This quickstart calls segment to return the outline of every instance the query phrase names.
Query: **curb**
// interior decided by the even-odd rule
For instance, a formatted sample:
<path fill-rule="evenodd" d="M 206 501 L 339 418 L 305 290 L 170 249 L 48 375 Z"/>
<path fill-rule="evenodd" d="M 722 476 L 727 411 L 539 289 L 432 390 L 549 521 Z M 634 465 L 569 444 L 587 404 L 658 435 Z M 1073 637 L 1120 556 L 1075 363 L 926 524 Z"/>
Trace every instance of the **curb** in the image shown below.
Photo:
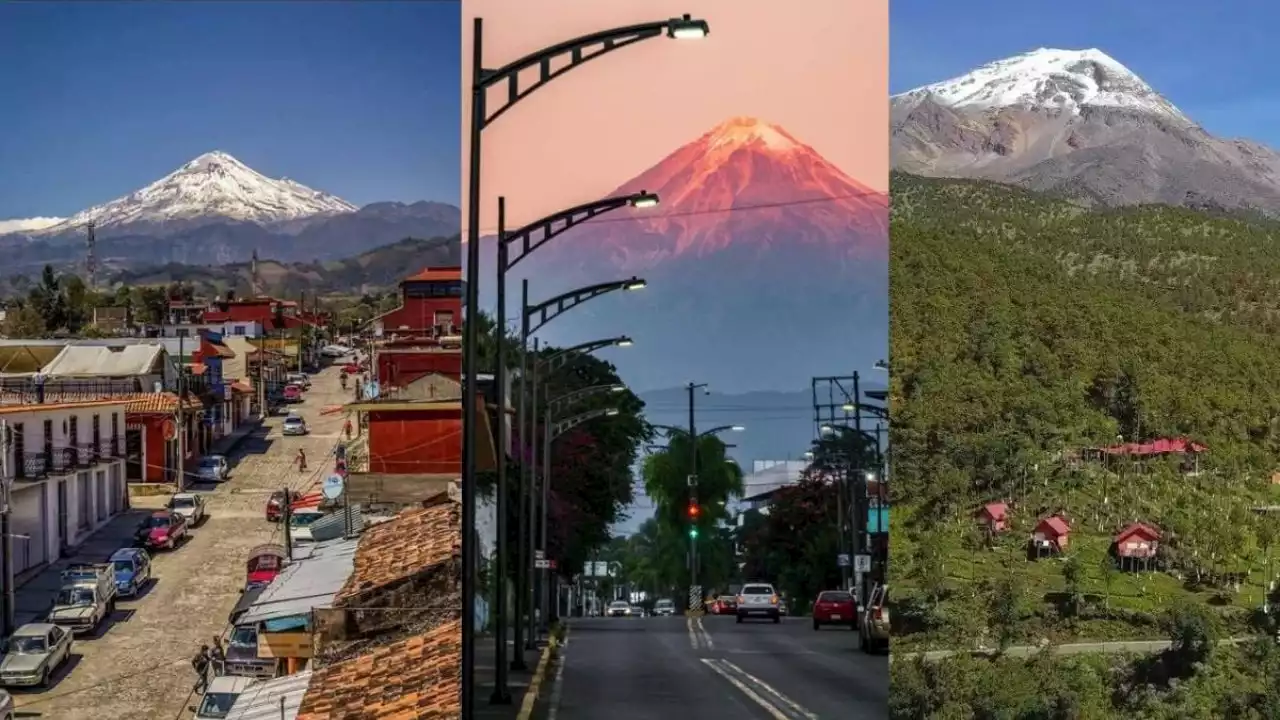
<path fill-rule="evenodd" d="M 517 720 L 530 720 L 537 701 L 541 693 L 541 687 L 544 682 L 553 652 L 558 648 L 560 643 L 552 635 L 547 644 L 542 650 L 539 661 L 531 678 L 530 683 L 524 694 Z"/>

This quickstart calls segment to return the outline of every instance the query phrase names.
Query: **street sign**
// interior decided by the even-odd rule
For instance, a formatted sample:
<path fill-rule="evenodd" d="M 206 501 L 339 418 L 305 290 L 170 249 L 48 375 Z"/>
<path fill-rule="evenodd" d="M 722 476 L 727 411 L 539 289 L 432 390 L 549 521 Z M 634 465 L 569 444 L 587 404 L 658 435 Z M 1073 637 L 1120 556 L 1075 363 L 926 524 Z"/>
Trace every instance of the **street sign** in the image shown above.
<path fill-rule="evenodd" d="M 871 569 L 871 559 L 870 555 L 864 554 L 859 554 L 855 556 L 855 571 L 858 573 L 868 573 Z"/>
<path fill-rule="evenodd" d="M 850 555 L 846 553 L 840 553 L 837 557 L 837 565 L 842 568 L 849 567 L 851 563 Z"/>
<path fill-rule="evenodd" d="M 545 559 L 539 558 L 535 559 L 534 566 L 538 569 L 547 569 L 551 567 L 551 564 Z"/>
<path fill-rule="evenodd" d="M 335 500 L 342 496 L 345 485 L 343 476 L 335 474 L 327 477 L 322 486 L 322 493 L 324 497 L 331 500 Z"/>
<path fill-rule="evenodd" d="M 694 487 L 696 484 L 697 476 L 693 474 L 687 475 L 687 483 L 689 487 Z"/>
<path fill-rule="evenodd" d="M 545 552 L 540 549 L 535 549 L 534 556 L 536 560 L 545 560 Z"/>

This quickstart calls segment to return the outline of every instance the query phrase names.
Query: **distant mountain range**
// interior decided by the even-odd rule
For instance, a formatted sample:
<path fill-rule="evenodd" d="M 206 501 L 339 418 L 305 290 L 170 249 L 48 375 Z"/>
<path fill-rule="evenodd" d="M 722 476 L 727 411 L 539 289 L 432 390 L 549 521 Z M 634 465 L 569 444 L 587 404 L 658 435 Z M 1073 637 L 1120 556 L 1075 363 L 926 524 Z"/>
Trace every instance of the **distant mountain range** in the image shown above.
<path fill-rule="evenodd" d="M 94 225 L 98 263 L 105 270 L 171 263 L 198 265 L 228 264 L 249 260 L 253 252 L 285 262 L 322 261 L 351 256 L 409 237 L 430 238 L 456 235 L 460 227 L 460 213 L 457 207 L 437 202 L 377 202 L 358 208 L 344 200 L 288 179 L 275 180 L 258 173 L 225 152 L 216 151 L 199 156 L 158 181 L 118 199 L 81 211 L 72 217 L 0 221 L 0 227 L 14 231 L 0 236 L 0 249 L 10 273 L 31 272 L 48 263 L 56 266 L 83 265 L 88 225 Z"/>
<path fill-rule="evenodd" d="M 1256 211 L 1274 216 L 1280 212 L 1280 152 L 1253 141 L 1217 138 L 1204 130 L 1133 72 L 1100 50 L 1041 49 L 990 63 L 964 75 L 893 96 L 891 153 L 895 169 L 926 176 L 988 179 L 1048 192 L 1088 205 L 1172 204 L 1207 209 Z"/>
<path fill-rule="evenodd" d="M 812 375 L 829 375 L 871 365 L 888 354 L 888 213 L 886 196 L 852 179 L 780 127 L 754 118 L 736 117 L 717 126 L 602 198 L 647 190 L 662 198 L 659 208 L 619 210 L 565 233 L 520 266 L 511 287 L 527 276 L 535 301 L 586 285 L 640 275 L 650 284 L 643 292 L 618 293 L 594 299 L 548 326 L 539 336 L 561 345 L 625 333 L 635 338 L 637 344 L 616 358 L 622 377 L 641 391 L 693 380 L 709 382 L 729 393 L 803 387 Z M 494 261 L 494 242 L 484 248 L 486 279 Z M 485 306 L 493 307 L 491 283 L 483 289 Z"/>

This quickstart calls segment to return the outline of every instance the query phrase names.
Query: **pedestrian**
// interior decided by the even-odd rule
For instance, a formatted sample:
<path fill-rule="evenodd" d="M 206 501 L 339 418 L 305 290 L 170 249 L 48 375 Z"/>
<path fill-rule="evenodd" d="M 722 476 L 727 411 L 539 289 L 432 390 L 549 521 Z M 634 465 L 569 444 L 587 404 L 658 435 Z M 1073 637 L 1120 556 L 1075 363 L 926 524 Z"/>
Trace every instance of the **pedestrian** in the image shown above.
<path fill-rule="evenodd" d="M 351 438 L 353 427 L 350 419 L 347 419 L 344 424 L 343 429 L 345 435 L 348 442 Z"/>
<path fill-rule="evenodd" d="M 210 653 L 210 657 L 212 662 L 212 667 L 215 677 L 225 674 L 225 652 L 220 638 L 214 635 L 213 640 L 213 646 Z"/>
<path fill-rule="evenodd" d="M 210 663 L 210 650 L 208 645 L 202 645 L 199 651 L 193 658 L 191 662 L 197 676 L 194 692 L 197 694 L 203 694 L 207 688 L 208 682 L 208 671 Z"/>
<path fill-rule="evenodd" d="M 296 460 L 299 468 L 299 472 L 305 472 L 307 469 L 307 460 L 305 450 L 299 447 Z"/>

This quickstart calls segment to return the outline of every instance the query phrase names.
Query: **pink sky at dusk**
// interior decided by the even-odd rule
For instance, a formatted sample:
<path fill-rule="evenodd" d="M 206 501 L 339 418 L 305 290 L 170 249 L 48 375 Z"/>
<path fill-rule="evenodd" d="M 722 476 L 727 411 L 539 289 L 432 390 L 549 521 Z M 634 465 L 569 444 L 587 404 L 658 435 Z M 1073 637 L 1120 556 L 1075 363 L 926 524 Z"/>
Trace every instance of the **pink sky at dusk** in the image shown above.
<path fill-rule="evenodd" d="M 491 69 L 549 45 L 604 29 L 688 14 L 708 20 L 712 34 L 701 40 L 650 39 L 600 57 L 558 78 L 520 102 L 485 130 L 482 143 L 482 233 L 492 233 L 496 225 L 496 197 L 506 195 L 509 229 L 573 205 L 599 199 L 728 118 L 746 115 L 779 125 L 859 182 L 887 192 L 889 172 L 888 0 L 812 0 L 802 3 L 720 0 L 463 0 L 463 50 L 462 186 L 466 191 L 473 18 L 484 18 L 484 64 Z M 491 108 L 498 102 L 505 86 L 490 94 Z"/>

